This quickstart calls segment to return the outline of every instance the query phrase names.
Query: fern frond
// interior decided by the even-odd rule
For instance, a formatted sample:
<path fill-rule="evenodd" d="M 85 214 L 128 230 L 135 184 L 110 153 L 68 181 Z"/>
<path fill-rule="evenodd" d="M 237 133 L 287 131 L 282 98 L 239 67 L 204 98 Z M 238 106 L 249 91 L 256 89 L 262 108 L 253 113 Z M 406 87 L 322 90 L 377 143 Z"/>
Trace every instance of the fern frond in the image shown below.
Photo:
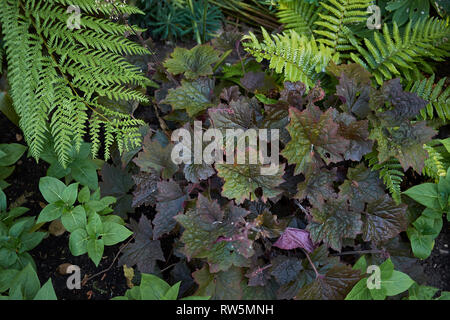
<path fill-rule="evenodd" d="M 123 151 L 138 145 L 140 137 L 138 127 L 142 122 L 131 118 L 129 114 L 114 111 L 98 103 L 103 96 L 115 101 L 129 101 L 148 102 L 147 97 L 139 91 L 134 89 L 137 86 L 145 87 L 150 82 L 138 68 L 125 60 L 124 55 L 136 55 L 149 54 L 148 50 L 122 36 L 131 28 L 108 20 L 112 15 L 141 13 L 139 10 L 120 1 L 72 0 L 1 0 L 0 5 L 0 21 L 6 52 L 11 97 L 32 156 L 38 159 L 45 147 L 46 137 L 50 134 L 55 142 L 55 150 L 61 163 L 65 165 L 68 159 L 68 155 L 73 145 L 78 150 L 87 132 L 88 121 L 94 121 L 90 124 L 94 155 L 99 150 L 100 144 L 99 132 L 101 126 L 105 127 L 108 137 L 104 156 L 108 157 L 111 140 L 119 142 Z M 66 25 L 71 13 L 66 11 L 68 6 L 78 6 L 81 10 L 80 29 L 71 29 Z"/>
<path fill-rule="evenodd" d="M 433 140 L 424 146 L 424 149 L 428 151 L 429 157 L 425 161 L 425 166 L 423 170 L 423 173 L 438 182 L 441 177 L 445 177 L 447 173 L 447 170 L 450 166 L 450 154 L 445 147 L 441 145 L 439 140 Z"/>
<path fill-rule="evenodd" d="M 450 29 L 448 20 L 442 20 L 434 18 L 427 18 L 416 22 L 413 26 L 411 21 L 406 27 L 402 35 L 397 25 L 394 21 L 392 33 L 387 24 L 384 24 L 382 35 L 380 32 L 374 32 L 374 41 L 364 39 L 366 49 L 350 38 L 349 39 L 357 50 L 359 54 L 351 53 L 351 58 L 356 62 L 362 65 L 374 75 L 380 85 L 384 80 L 388 80 L 401 75 L 409 81 L 413 81 L 421 78 L 420 71 L 421 70 L 431 74 L 433 70 L 425 59 L 430 58 L 436 61 L 443 61 L 444 57 L 449 56 L 449 51 L 450 45 L 441 39 L 450 37 Z"/>
<path fill-rule="evenodd" d="M 263 27 L 262 30 L 264 40 L 260 43 L 253 33 L 244 36 L 243 40 L 250 40 L 242 42 L 245 50 L 254 56 L 259 63 L 264 59 L 271 61 L 269 67 L 279 73 L 284 73 L 286 81 L 301 81 L 309 88 L 314 86 L 320 72 L 323 72 L 325 68 L 332 59 L 336 60 L 337 56 L 333 57 L 331 49 L 322 44 L 318 44 L 314 38 L 309 39 L 305 36 L 301 36 L 293 30 L 286 33 L 273 35 L 271 37 Z"/>
<path fill-rule="evenodd" d="M 378 153 L 375 151 L 365 155 L 365 159 L 369 161 L 369 167 L 373 170 L 379 172 L 379 176 L 383 181 L 385 185 L 389 191 L 392 197 L 397 203 L 401 203 L 401 190 L 400 186 L 403 180 L 404 174 L 403 169 L 401 165 L 397 159 L 393 158 L 380 164 L 378 161 Z"/>
<path fill-rule="evenodd" d="M 79 7 L 82 11 L 91 14 L 116 15 L 119 14 L 145 14 L 136 7 L 127 4 L 122 1 L 115 0 L 107 1 L 78 0 L 45 0 L 51 4 L 58 4 L 62 5 L 66 8 L 69 6 L 75 6 Z"/>
<path fill-rule="evenodd" d="M 373 0 L 330 0 L 326 1 L 321 1 L 320 4 L 324 10 L 318 14 L 320 18 L 314 23 L 323 28 L 314 30 L 316 34 L 322 36 L 316 40 L 330 47 L 335 51 L 339 51 L 340 52 L 354 49 L 349 39 L 351 36 L 350 25 L 362 23 L 366 23 L 368 14 L 367 9 L 372 4 Z"/>
<path fill-rule="evenodd" d="M 3 48 L 1 46 L 0 49 L 0 75 L 2 72 L 3 58 L 5 53 Z"/>
<path fill-rule="evenodd" d="M 293 29 L 299 34 L 309 36 L 313 35 L 313 31 L 318 27 L 314 24 L 319 18 L 319 13 L 323 11 L 322 7 L 319 7 L 313 3 L 309 3 L 303 0 L 281 0 L 278 7 L 277 16 L 279 20 L 284 26 L 285 30 Z"/>
<path fill-rule="evenodd" d="M 420 97 L 429 102 L 426 108 L 422 109 L 418 120 L 430 120 L 434 119 L 437 114 L 438 118 L 446 122 L 450 119 L 450 87 L 444 88 L 445 83 L 448 78 L 442 78 L 439 82 L 435 84 L 435 76 L 434 74 L 427 79 L 419 80 L 413 83 L 406 90 L 415 93 Z"/>

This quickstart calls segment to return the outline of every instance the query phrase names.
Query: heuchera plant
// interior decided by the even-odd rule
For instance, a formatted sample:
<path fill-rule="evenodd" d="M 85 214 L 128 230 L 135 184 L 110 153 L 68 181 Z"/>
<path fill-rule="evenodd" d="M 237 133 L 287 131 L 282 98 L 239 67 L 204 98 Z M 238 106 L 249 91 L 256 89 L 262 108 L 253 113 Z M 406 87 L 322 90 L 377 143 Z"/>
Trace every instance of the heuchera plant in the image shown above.
<path fill-rule="evenodd" d="M 401 240 L 400 233 L 411 230 L 411 213 L 401 194 L 401 179 L 409 170 L 420 174 L 429 166 L 428 151 L 424 147 L 438 132 L 425 121 L 418 121 L 427 101 L 404 89 L 399 78 L 377 85 L 370 73 L 357 64 L 330 64 L 315 85 L 310 87 L 300 82 L 283 82 L 282 78 L 265 73 L 260 64 L 255 64 L 249 59 L 223 64 L 228 58 L 209 45 L 201 45 L 190 50 L 177 48 L 163 64 L 178 83 L 162 80 L 162 87 L 155 92 L 155 102 L 161 111 L 159 118 L 163 131 L 149 132 L 144 139 L 143 147 L 133 161 L 140 171 L 132 176 L 137 186 L 133 195 L 133 206 L 155 206 L 154 218 L 144 217 L 130 224 L 136 238 L 124 251 L 119 264 L 136 267 L 141 272 L 159 274 L 159 264 L 167 259 L 161 249 L 161 240 L 173 239 L 173 251 L 179 261 L 172 274 L 194 271 L 192 275 L 197 287 L 196 295 L 210 296 L 214 299 L 338 299 L 368 298 L 381 299 L 402 293 L 413 285 L 413 279 L 393 267 L 403 270 L 405 262 L 414 263 L 414 258 L 408 243 Z M 193 121 L 200 121 L 204 130 L 214 128 L 223 133 L 225 145 L 228 141 L 225 134 L 228 129 L 241 129 L 235 138 L 239 141 L 252 129 L 278 129 L 280 140 L 280 165 L 273 175 L 261 175 L 262 164 L 216 163 L 176 164 L 172 159 L 176 141 L 171 141 L 170 132 L 179 127 L 193 133 Z M 367 266 L 374 264 L 381 267 L 382 291 L 363 291 Z M 341 261 L 337 255 L 348 250 L 365 253 L 369 262 L 364 267 L 354 268 Z"/>

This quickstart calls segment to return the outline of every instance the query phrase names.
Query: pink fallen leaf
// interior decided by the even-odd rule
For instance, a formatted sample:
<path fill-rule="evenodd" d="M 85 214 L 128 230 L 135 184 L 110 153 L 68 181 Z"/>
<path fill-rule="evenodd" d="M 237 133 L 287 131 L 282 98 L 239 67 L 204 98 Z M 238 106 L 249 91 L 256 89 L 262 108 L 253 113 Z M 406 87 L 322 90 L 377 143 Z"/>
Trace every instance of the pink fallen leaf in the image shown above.
<path fill-rule="evenodd" d="M 290 250 L 298 248 L 302 248 L 309 252 L 314 252 L 314 245 L 312 242 L 308 231 L 300 229 L 288 227 L 273 245 L 281 249 Z"/>

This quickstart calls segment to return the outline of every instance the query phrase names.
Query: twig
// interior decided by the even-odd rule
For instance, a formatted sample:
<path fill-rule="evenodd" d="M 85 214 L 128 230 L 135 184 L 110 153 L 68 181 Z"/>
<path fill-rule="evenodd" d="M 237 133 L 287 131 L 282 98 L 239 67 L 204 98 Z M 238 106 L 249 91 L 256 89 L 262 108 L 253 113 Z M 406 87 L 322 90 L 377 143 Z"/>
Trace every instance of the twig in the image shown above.
<path fill-rule="evenodd" d="M 98 276 L 104 273 L 109 271 L 113 266 L 117 259 L 119 255 L 123 250 L 124 248 L 128 246 L 128 244 L 135 238 L 134 234 L 127 242 L 126 244 L 121 247 L 115 256 L 112 262 L 109 267 L 91 276 L 84 280 L 83 281 L 83 285 L 84 285 L 89 281 Z"/>
<path fill-rule="evenodd" d="M 167 270 L 176 265 L 176 263 L 174 263 L 165 268 L 161 270 L 161 274 L 162 273 Z"/>
<path fill-rule="evenodd" d="M 386 251 L 382 250 L 372 249 L 374 250 L 365 250 L 351 251 L 347 251 L 339 253 L 332 254 L 332 256 L 336 256 L 351 255 L 371 254 L 383 253 Z"/>
<path fill-rule="evenodd" d="M 306 256 L 316 275 L 316 279 L 320 277 L 321 275 L 318 271 L 316 267 L 312 261 L 309 255 L 306 250 L 302 249 Z"/>
<path fill-rule="evenodd" d="M 308 216 L 310 216 L 310 213 L 302 206 L 298 200 L 296 200 L 294 201 L 297 206 L 302 210 L 302 212 Z"/>

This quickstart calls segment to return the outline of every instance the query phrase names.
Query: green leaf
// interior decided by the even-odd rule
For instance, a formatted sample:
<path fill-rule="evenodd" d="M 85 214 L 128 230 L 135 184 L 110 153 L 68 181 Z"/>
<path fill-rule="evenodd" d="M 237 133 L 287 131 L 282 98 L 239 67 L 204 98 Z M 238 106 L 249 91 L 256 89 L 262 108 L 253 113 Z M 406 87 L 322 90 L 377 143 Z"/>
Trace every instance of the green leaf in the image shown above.
<path fill-rule="evenodd" d="M 25 299 L 33 299 L 39 291 L 40 287 L 40 283 L 36 272 L 29 263 L 24 269 L 17 274 L 12 282 L 10 290 L 10 295 L 12 290 L 18 289 L 20 287 L 21 291 Z"/>
<path fill-rule="evenodd" d="M 184 76 L 188 79 L 196 79 L 201 76 L 213 75 L 212 64 L 216 63 L 219 59 L 219 53 L 212 47 L 208 45 L 199 45 L 189 50 L 177 47 L 171 54 L 171 58 L 164 62 L 164 66 L 172 74 L 176 75 L 184 73 Z"/>
<path fill-rule="evenodd" d="M 78 195 L 78 202 L 83 203 L 85 203 L 89 201 L 90 199 L 90 192 L 89 187 L 85 186 L 80 191 Z"/>
<path fill-rule="evenodd" d="M 105 222 L 104 224 L 103 222 L 103 232 L 101 235 L 105 245 L 109 246 L 112 245 L 116 244 L 125 240 L 134 233 L 132 233 L 132 232 L 125 227 L 116 223 L 109 223 Z"/>
<path fill-rule="evenodd" d="M 367 286 L 367 278 L 364 278 L 359 281 L 352 289 L 347 295 L 344 300 L 372 300 L 371 292 L 370 291 Z"/>
<path fill-rule="evenodd" d="M 360 270 L 362 274 L 366 273 L 367 265 L 367 261 L 364 255 L 362 256 L 361 256 L 353 266 L 353 269 L 356 270 Z"/>
<path fill-rule="evenodd" d="M 75 202 L 77 200 L 78 190 L 78 183 L 73 183 L 66 187 L 61 196 L 62 196 L 63 200 L 68 206 L 72 206 Z"/>
<path fill-rule="evenodd" d="M 191 82 L 182 80 L 182 85 L 175 89 L 170 89 L 165 99 L 161 103 L 171 104 L 173 110 L 186 110 L 190 117 L 194 117 L 200 112 L 205 110 L 213 105 L 212 98 L 213 100 L 214 81 L 213 79 L 201 78 Z"/>
<path fill-rule="evenodd" d="M 22 156 L 27 149 L 27 147 L 23 145 L 14 143 L 10 143 L 12 144 L 0 144 L 0 166 L 7 167 L 5 166 L 10 166 L 16 163 Z"/>
<path fill-rule="evenodd" d="M 18 127 L 19 127 L 19 117 L 14 109 L 13 102 L 10 96 L 7 92 L 0 92 L 0 111 L 13 123 Z"/>
<path fill-rule="evenodd" d="M 88 158 L 86 158 L 82 160 L 76 160 L 72 162 L 70 166 L 71 170 L 71 174 L 73 178 L 81 184 L 87 186 L 92 190 L 98 189 L 98 178 L 97 171 L 98 167 L 94 164 L 92 160 Z"/>
<path fill-rule="evenodd" d="M 381 276 L 383 280 L 384 277 L 386 279 L 391 277 L 394 270 L 394 265 L 391 259 L 390 258 L 386 260 L 380 265 Z"/>
<path fill-rule="evenodd" d="M 65 229 L 69 232 L 73 232 L 77 229 L 82 228 L 83 230 L 86 226 L 87 222 L 87 217 L 85 209 L 81 206 L 80 205 L 70 210 L 65 211 L 62 215 L 61 221 Z"/>
<path fill-rule="evenodd" d="M 145 274 L 145 272 L 142 276 L 140 286 L 141 300 L 162 300 L 171 288 L 165 281 L 154 275 L 150 274 Z"/>
<path fill-rule="evenodd" d="M 88 222 L 86 226 L 86 230 L 90 237 L 96 239 L 98 238 L 103 231 L 103 225 L 101 219 L 99 215 L 94 213 L 88 216 Z"/>
<path fill-rule="evenodd" d="M 2 247 L 4 248 L 0 248 L 0 266 L 4 268 L 8 268 L 15 264 L 18 258 L 18 257 L 14 249 L 10 248 Z"/>
<path fill-rule="evenodd" d="M 6 269 L 4 270 L 0 270 L 0 293 L 7 291 L 11 286 L 16 276 L 20 271 L 19 270 L 11 269 Z"/>
<path fill-rule="evenodd" d="M 7 207 L 7 200 L 6 195 L 0 187 L 0 212 L 2 212 L 6 211 Z"/>
<path fill-rule="evenodd" d="M 1 167 L 0 165 L 0 180 L 3 180 L 7 178 L 11 175 L 15 168 L 14 166 L 8 167 Z M 1 185 L 0 187 L 1 189 Z"/>
<path fill-rule="evenodd" d="M 179 291 L 180 289 L 181 281 L 179 281 L 169 289 L 166 293 L 163 298 L 163 300 L 177 300 Z"/>
<path fill-rule="evenodd" d="M 104 243 L 103 239 L 89 239 L 87 242 L 87 250 L 89 258 L 93 261 L 96 266 L 98 266 L 103 255 L 104 249 Z"/>
<path fill-rule="evenodd" d="M 387 2 L 385 9 L 389 11 L 393 12 L 392 20 L 396 22 L 399 27 L 410 21 L 414 22 L 421 19 L 429 14 L 430 5 L 430 1 L 416 0 L 396 0 Z M 435 6 L 439 6 L 435 1 L 431 1 Z"/>
<path fill-rule="evenodd" d="M 411 247 L 413 252 L 415 256 L 421 259 L 425 259 L 429 257 L 433 249 L 435 240 L 434 242 L 435 237 L 432 235 L 424 235 L 414 228 L 408 228 L 407 233 L 411 243 Z"/>
<path fill-rule="evenodd" d="M 417 220 L 413 222 L 413 226 L 421 233 L 425 235 L 430 235 L 437 238 L 441 231 L 443 224 L 442 218 L 440 214 L 435 217 L 431 217 L 423 213 Z"/>
<path fill-rule="evenodd" d="M 437 185 L 432 183 L 422 183 L 422 184 L 414 186 L 407 190 L 402 193 L 407 195 L 414 200 L 427 207 L 432 209 L 441 210 L 441 207 L 438 199 L 439 197 Z"/>
<path fill-rule="evenodd" d="M 75 256 L 84 255 L 87 251 L 87 244 L 89 237 L 85 229 L 77 229 L 70 234 L 69 242 L 69 246 L 71 253 Z"/>
<path fill-rule="evenodd" d="M 49 279 L 39 290 L 33 300 L 57 300 L 57 297 L 53 287 L 51 279 Z"/>
<path fill-rule="evenodd" d="M 49 176 L 45 177 L 42 177 L 39 182 L 39 189 L 43 196 L 45 200 L 49 203 L 53 203 L 59 201 L 63 201 L 64 203 L 63 193 L 66 188 L 65 184 L 59 180 L 53 177 L 47 177 Z"/>
<path fill-rule="evenodd" d="M 403 292 L 409 289 L 410 287 L 414 282 L 408 275 L 402 272 L 395 270 L 394 270 L 389 278 L 384 278 L 382 277 L 381 283 L 382 287 L 384 287 L 386 291 L 386 295 L 389 296 L 394 296 Z"/>
<path fill-rule="evenodd" d="M 20 248 L 18 252 L 20 254 L 25 253 L 23 252 L 29 251 L 33 249 L 43 240 L 47 233 L 43 232 L 32 232 L 30 233 L 25 233 L 21 235 L 20 240 Z"/>
<path fill-rule="evenodd" d="M 50 203 L 42 210 L 38 218 L 37 222 L 38 224 L 40 223 L 52 221 L 57 219 L 61 216 L 63 211 L 63 207 L 61 205 L 53 203 Z"/>
<path fill-rule="evenodd" d="M 408 300 L 431 300 L 437 292 L 439 289 L 427 286 L 421 285 L 416 284 L 418 283 L 414 283 L 409 289 L 409 295 Z"/>

